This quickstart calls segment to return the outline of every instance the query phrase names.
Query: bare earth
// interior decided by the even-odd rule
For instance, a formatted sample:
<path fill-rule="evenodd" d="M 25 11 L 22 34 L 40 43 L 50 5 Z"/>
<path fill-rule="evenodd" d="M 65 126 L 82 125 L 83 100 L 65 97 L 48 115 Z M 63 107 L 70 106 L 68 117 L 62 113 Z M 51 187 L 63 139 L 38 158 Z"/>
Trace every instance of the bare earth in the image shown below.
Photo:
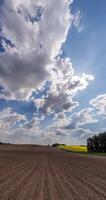
<path fill-rule="evenodd" d="M 66 153 L 56 148 L 30 145 L 1 145 L 0 148 L 0 200 L 106 200 L 106 157 L 99 157 L 80 155 L 76 154 Z"/>

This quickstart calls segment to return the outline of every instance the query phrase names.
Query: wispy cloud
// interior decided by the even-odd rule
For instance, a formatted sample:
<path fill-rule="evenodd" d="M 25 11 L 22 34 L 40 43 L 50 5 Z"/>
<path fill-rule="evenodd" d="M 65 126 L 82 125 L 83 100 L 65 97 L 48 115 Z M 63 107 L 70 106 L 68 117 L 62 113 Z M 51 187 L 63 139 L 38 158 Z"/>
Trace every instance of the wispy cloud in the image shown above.
<path fill-rule="evenodd" d="M 73 16 L 73 25 L 77 30 L 78 32 L 82 32 L 84 30 L 84 26 L 83 19 L 81 15 L 81 11 L 79 10 L 77 10 Z"/>

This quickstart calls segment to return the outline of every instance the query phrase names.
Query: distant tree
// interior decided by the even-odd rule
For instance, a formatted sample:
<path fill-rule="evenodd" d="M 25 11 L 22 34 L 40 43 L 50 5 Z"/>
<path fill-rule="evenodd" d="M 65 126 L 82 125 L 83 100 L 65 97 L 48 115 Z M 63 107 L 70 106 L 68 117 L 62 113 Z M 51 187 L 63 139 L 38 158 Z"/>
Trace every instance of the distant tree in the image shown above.
<path fill-rule="evenodd" d="M 4 143 L 0 141 L 0 145 L 2 145 Z"/>
<path fill-rule="evenodd" d="M 62 145 L 60 146 L 67 146 L 64 144 L 55 143 L 51 145 L 55 147 Z"/>
<path fill-rule="evenodd" d="M 54 147 L 56 147 L 60 145 L 59 143 L 55 143 L 51 145 Z"/>
<path fill-rule="evenodd" d="M 102 133 L 98 134 L 100 135 L 95 135 L 91 137 L 90 136 L 87 140 L 87 148 L 89 152 L 106 152 L 106 132 Z"/>
<path fill-rule="evenodd" d="M 4 144 L 9 145 L 12 143 L 5 143 L 0 141 L 0 145 L 6 145 Z"/>
<path fill-rule="evenodd" d="M 103 152 L 106 152 L 106 132 L 99 134 L 100 140 L 101 148 Z"/>

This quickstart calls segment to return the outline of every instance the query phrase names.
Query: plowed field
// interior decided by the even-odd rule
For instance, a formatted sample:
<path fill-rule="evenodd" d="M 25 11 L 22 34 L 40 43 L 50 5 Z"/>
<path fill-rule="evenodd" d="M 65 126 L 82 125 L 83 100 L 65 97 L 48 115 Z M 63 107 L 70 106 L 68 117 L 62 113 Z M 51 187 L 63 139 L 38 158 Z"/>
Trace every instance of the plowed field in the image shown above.
<path fill-rule="evenodd" d="M 52 147 L 39 146 L 29 145 L 1 145 L 0 148 L 0 200 L 106 200 L 106 157 L 100 157 L 68 153 L 56 148 Z"/>

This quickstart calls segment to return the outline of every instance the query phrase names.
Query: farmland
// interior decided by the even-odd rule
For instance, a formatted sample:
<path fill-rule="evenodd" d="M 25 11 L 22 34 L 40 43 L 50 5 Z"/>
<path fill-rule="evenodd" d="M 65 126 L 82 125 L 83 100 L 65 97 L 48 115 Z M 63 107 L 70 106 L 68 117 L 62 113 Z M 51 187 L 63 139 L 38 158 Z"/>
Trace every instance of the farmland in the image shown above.
<path fill-rule="evenodd" d="M 64 150 L 76 152 L 80 152 L 87 153 L 87 147 L 85 146 L 65 146 L 61 145 L 58 147 Z"/>
<path fill-rule="evenodd" d="M 87 156 L 78 154 L 73 154 L 65 152 L 59 148 L 42 146 L 30 145 L 1 145 L 0 148 L 0 200 L 106 200 L 106 158 L 104 157 Z"/>
<path fill-rule="evenodd" d="M 59 145 L 58 147 L 63 150 L 67 152 L 79 153 L 89 155 L 93 156 L 91 155 L 100 156 L 106 156 L 106 152 L 94 152 L 90 153 L 87 149 L 87 146 L 71 146 L 63 145 Z"/>

